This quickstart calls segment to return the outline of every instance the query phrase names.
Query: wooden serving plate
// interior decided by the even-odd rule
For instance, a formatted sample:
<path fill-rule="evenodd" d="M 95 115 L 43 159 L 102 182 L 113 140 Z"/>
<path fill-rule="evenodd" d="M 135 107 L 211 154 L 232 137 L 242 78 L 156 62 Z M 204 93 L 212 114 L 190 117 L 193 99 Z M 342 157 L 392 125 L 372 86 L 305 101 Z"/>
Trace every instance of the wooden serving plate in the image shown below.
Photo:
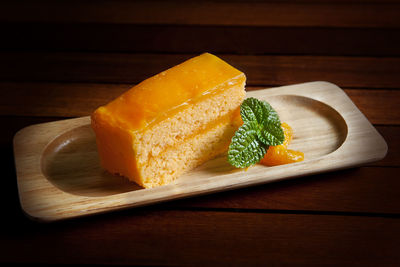
<path fill-rule="evenodd" d="M 94 134 L 90 126 L 90 117 L 84 117 L 34 125 L 21 130 L 14 136 L 14 151 L 20 200 L 22 208 L 30 217 L 43 221 L 51 221 L 139 206 L 185 197 L 221 191 L 334 170 L 347 168 L 382 159 L 387 154 L 387 143 L 343 91 L 335 85 L 327 82 L 313 82 L 248 92 L 247 95 L 268 101 L 278 112 L 282 121 L 291 125 L 294 130 L 294 138 L 289 148 L 305 152 L 305 158 L 303 162 L 273 167 L 258 165 L 252 167 L 247 170 L 235 169 L 226 162 L 226 154 L 212 160 L 182 176 L 175 183 L 151 189 L 143 189 L 125 178 L 109 174 L 100 168 Z"/>

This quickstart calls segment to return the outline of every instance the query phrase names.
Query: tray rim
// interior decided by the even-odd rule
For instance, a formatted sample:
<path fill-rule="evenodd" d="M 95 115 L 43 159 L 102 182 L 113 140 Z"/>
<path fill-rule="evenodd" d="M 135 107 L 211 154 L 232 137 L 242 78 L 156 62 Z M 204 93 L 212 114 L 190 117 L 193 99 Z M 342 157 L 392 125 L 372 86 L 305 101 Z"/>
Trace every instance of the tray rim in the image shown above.
<path fill-rule="evenodd" d="M 158 197 L 149 199 L 142 195 L 145 200 L 137 204 L 130 198 L 135 191 L 131 191 L 107 196 L 84 196 L 72 194 L 64 191 L 52 184 L 43 173 L 35 173 L 36 178 L 24 179 L 19 162 L 23 157 L 21 150 L 24 136 L 29 135 L 32 130 L 44 129 L 53 125 L 65 125 L 38 151 L 29 151 L 41 158 L 43 152 L 51 142 L 64 133 L 63 129 L 73 129 L 80 126 L 86 125 L 89 120 L 89 116 L 30 125 L 20 130 L 14 135 L 13 144 L 19 198 L 21 207 L 24 213 L 33 220 L 48 222 L 106 212 L 110 211 L 142 206 L 187 197 L 207 194 L 276 181 L 347 168 L 357 166 L 382 159 L 387 153 L 388 145 L 380 134 L 361 112 L 342 89 L 335 84 L 323 81 L 310 82 L 278 87 L 261 89 L 248 92 L 246 98 L 261 92 L 267 92 L 268 96 L 283 95 L 288 95 L 282 92 L 296 88 L 292 95 L 304 96 L 321 102 L 331 107 L 341 115 L 347 124 L 349 119 L 346 114 L 333 106 L 334 100 L 325 99 L 317 94 L 311 96 L 314 92 L 307 87 L 318 85 L 324 90 L 328 88 L 338 96 L 343 98 L 355 113 L 362 124 L 371 129 L 375 141 L 379 143 L 379 150 L 372 156 L 363 159 L 356 163 L 330 166 L 313 170 L 307 169 L 308 165 L 316 164 L 320 161 L 333 159 L 352 142 L 358 142 L 352 139 L 352 129 L 348 130 L 347 137 L 338 149 L 328 154 L 307 161 L 285 165 L 280 169 L 290 170 L 298 175 L 285 176 L 280 170 L 274 179 L 262 180 L 252 180 L 255 174 L 239 183 L 232 183 L 217 187 L 203 187 L 189 182 L 188 188 L 196 188 L 191 191 L 184 190 L 171 195 L 162 195 L 163 191 L 175 191 L 172 184 L 160 187 L 140 190 L 151 190 Z M 35 181 L 35 179 L 44 179 L 46 184 L 54 191 L 53 195 L 70 200 L 56 207 L 53 212 L 43 211 L 47 207 L 46 200 L 37 203 L 43 206 L 42 209 L 32 209 L 29 201 L 31 196 L 27 196 L 26 186 Z M 82 208 L 78 211 L 72 209 L 70 205 L 78 205 Z M 220 176 L 232 175 L 224 174 Z M 184 182 L 181 187 L 185 186 Z"/>

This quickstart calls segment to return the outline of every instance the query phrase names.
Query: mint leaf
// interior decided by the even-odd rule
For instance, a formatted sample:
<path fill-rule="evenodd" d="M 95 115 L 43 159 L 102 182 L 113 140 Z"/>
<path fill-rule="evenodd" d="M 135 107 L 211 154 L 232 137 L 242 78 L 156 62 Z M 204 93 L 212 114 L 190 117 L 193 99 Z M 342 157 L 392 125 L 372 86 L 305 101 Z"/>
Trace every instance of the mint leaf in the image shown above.
<path fill-rule="evenodd" d="M 285 138 L 283 130 L 281 127 L 281 125 L 280 121 L 275 121 L 272 120 L 264 122 L 263 128 L 259 131 L 257 136 L 262 143 L 268 146 L 274 146 L 282 144 Z"/>
<path fill-rule="evenodd" d="M 280 123 L 279 117 L 276 111 L 272 107 L 269 103 L 251 97 L 244 100 L 240 108 L 240 112 L 242 119 L 244 123 L 252 121 L 256 121 L 260 126 L 267 122 L 271 121 L 276 121 Z"/>
<path fill-rule="evenodd" d="M 258 125 L 254 122 L 250 121 L 250 122 L 243 124 L 236 132 L 232 139 L 228 152 L 228 162 L 232 165 L 238 168 L 245 168 L 250 166 L 260 161 L 264 156 L 266 152 L 266 147 L 262 144 L 260 142 L 257 137 L 258 131 Z"/>
<path fill-rule="evenodd" d="M 263 114 L 264 119 L 263 123 L 271 121 L 276 121 L 280 126 L 280 121 L 279 117 L 277 113 L 272 107 L 270 104 L 265 101 L 261 101 L 257 100 L 262 103 L 263 107 L 263 111 L 264 115 Z"/>
<path fill-rule="evenodd" d="M 264 156 L 269 146 L 274 146 L 282 144 L 284 140 L 284 133 L 281 127 L 281 123 L 277 113 L 269 103 L 253 98 L 247 98 L 242 102 L 240 109 L 240 113 L 244 123 L 237 131 L 232 139 L 228 152 L 228 162 L 235 167 L 242 168 L 248 167 L 260 161 Z"/>
<path fill-rule="evenodd" d="M 265 107 L 263 106 L 261 101 L 260 101 L 255 98 L 246 98 L 242 103 L 240 107 L 240 112 L 242 119 L 245 124 L 248 122 L 257 122 L 258 125 L 262 125 Z"/>
<path fill-rule="evenodd" d="M 279 117 L 277 113 L 270 104 L 264 101 L 261 101 L 255 98 L 246 98 L 243 102 L 240 108 L 240 113 L 245 124 L 250 122 L 254 122 L 257 124 L 254 129 L 257 130 L 257 135 L 259 140 L 267 146 L 275 146 L 281 144 L 284 140 L 284 135 Z"/>

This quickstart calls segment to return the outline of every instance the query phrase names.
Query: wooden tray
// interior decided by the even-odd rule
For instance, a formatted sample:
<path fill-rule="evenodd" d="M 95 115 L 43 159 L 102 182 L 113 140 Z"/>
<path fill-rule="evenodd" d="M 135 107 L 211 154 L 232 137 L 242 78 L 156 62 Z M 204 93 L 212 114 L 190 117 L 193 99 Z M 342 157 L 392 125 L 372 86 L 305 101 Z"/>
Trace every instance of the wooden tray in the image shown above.
<path fill-rule="evenodd" d="M 343 91 L 335 85 L 327 82 L 312 82 L 302 84 L 248 92 L 247 95 L 268 101 L 278 112 L 282 121 L 290 124 L 294 130 L 294 138 L 289 148 L 303 151 L 306 159 L 302 162 L 274 167 L 257 165 L 246 170 L 235 169 L 228 164 L 224 155 L 212 160 L 181 177 L 172 184 L 150 189 L 143 189 L 124 178 L 112 175 L 102 170 L 99 164 L 94 134 L 90 126 L 90 117 L 85 117 L 33 125 L 19 131 L 14 138 L 14 151 L 21 208 L 32 218 L 43 221 L 51 221 L 139 206 L 185 197 L 221 191 L 350 167 L 381 159 L 387 154 L 387 144 L 381 136 Z"/>

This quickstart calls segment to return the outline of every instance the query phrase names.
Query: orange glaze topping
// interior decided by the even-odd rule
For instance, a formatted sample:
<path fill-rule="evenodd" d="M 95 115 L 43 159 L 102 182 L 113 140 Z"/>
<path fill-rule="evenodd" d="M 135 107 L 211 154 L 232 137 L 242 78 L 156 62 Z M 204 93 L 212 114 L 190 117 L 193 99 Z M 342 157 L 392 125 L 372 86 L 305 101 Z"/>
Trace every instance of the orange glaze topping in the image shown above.
<path fill-rule="evenodd" d="M 217 57 L 208 53 L 203 54 L 190 59 L 174 67 L 160 73 L 138 84 L 105 106 L 99 108 L 94 112 L 93 116 L 98 117 L 100 113 L 102 118 L 106 118 L 110 123 L 132 131 L 142 130 L 158 119 L 168 117 L 170 112 L 188 104 L 192 104 L 211 93 L 219 89 L 223 83 L 229 82 L 230 85 L 243 82 L 246 79 L 244 74 Z"/>

